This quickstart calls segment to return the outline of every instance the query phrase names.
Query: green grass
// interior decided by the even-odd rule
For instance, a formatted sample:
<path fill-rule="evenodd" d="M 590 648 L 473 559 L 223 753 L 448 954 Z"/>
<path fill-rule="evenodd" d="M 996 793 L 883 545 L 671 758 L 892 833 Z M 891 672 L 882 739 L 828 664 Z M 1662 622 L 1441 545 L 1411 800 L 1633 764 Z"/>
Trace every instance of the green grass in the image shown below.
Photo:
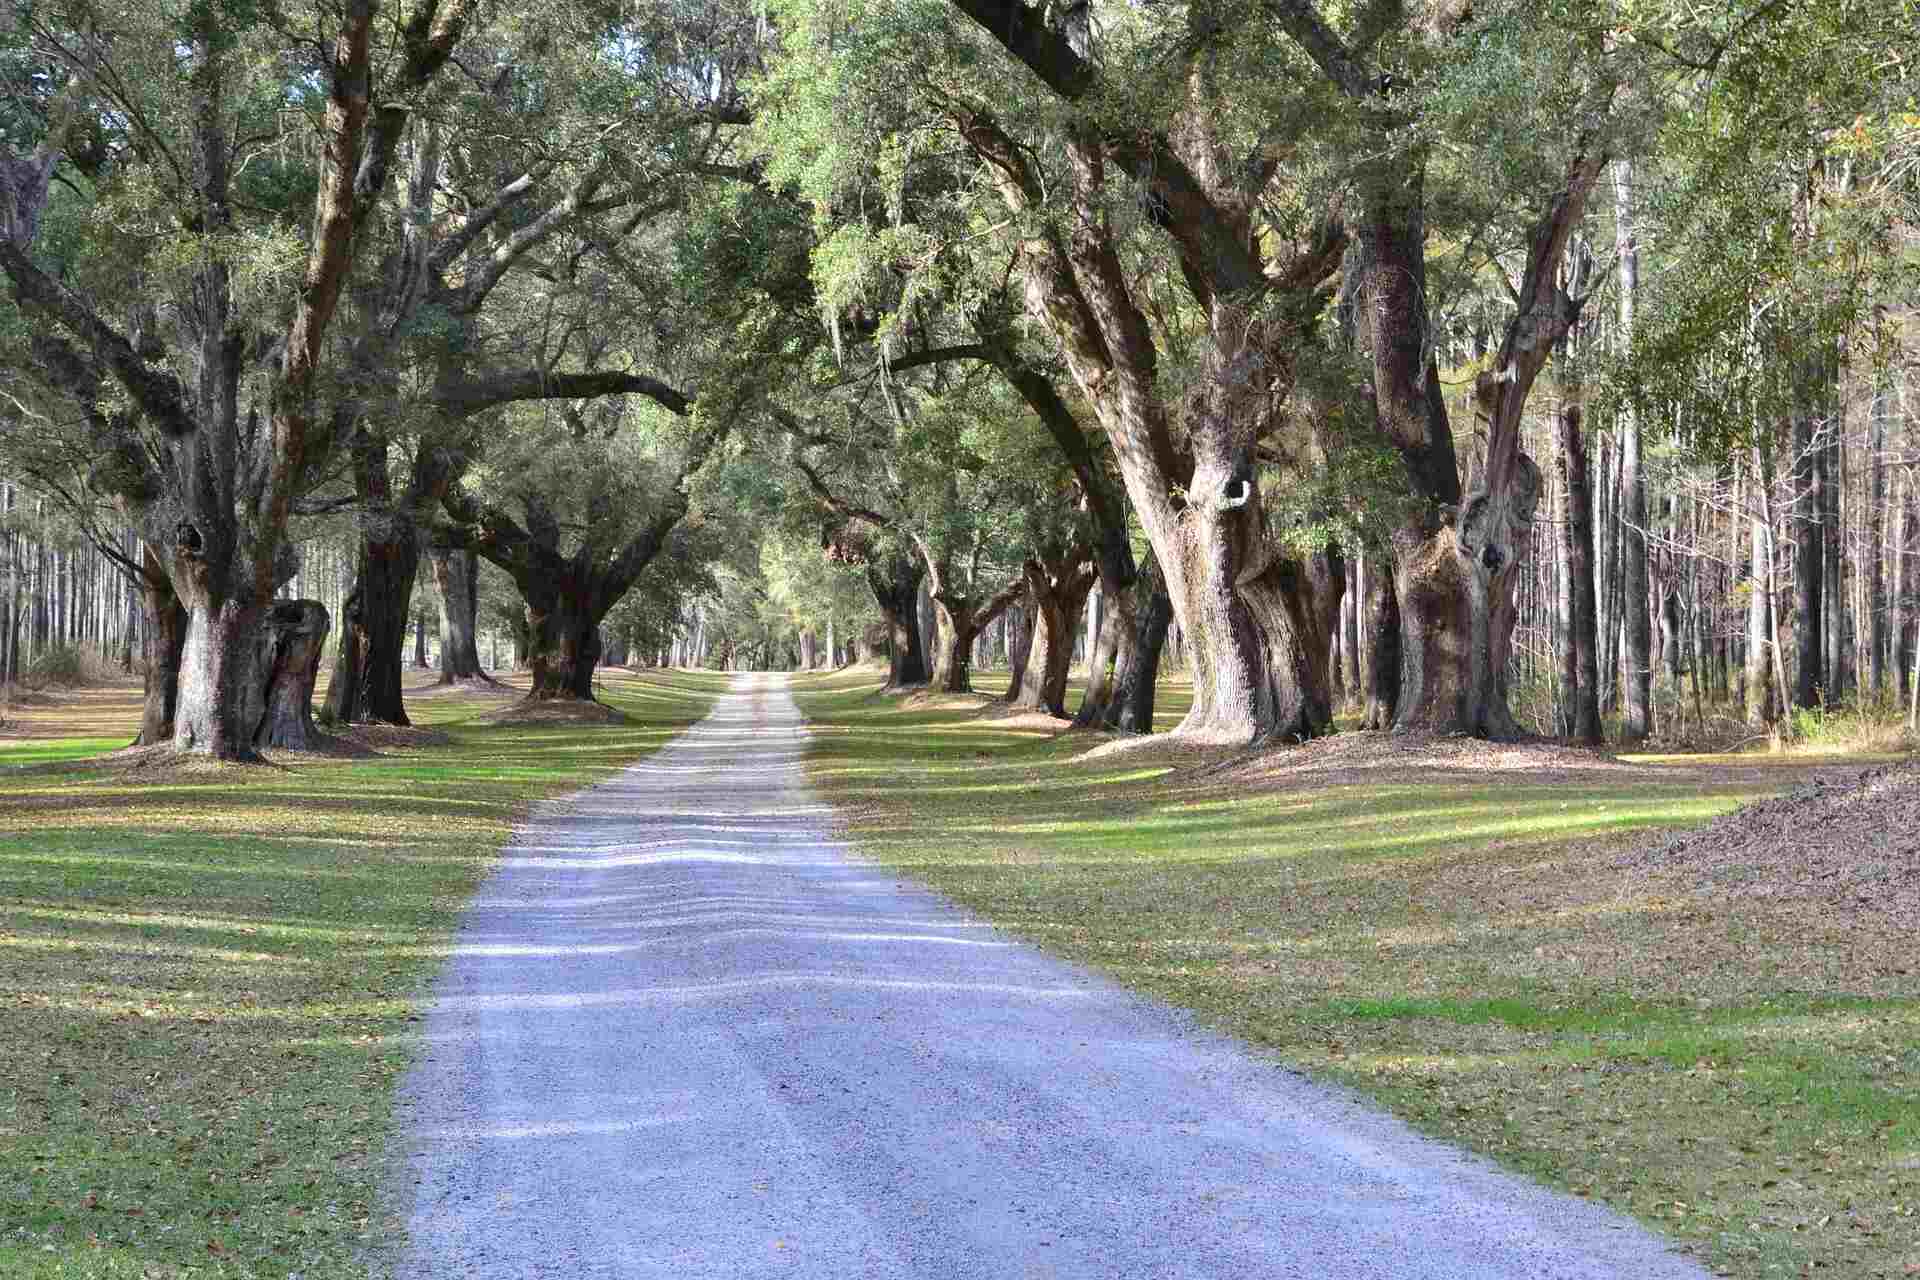
<path fill-rule="evenodd" d="M 78 737 L 0 742 L 0 778 L 6 770 L 23 766 L 75 761 L 103 755 L 126 746 L 133 736 L 129 734 L 117 737 Z"/>
<path fill-rule="evenodd" d="M 1358 1089 L 1424 1129 L 1646 1220 L 1729 1276 L 1906 1276 L 1920 1272 L 1920 956 L 1909 932 L 1863 918 L 1750 896 L 1696 896 L 1691 885 L 1621 869 L 1616 860 L 1646 829 L 1701 820 L 1804 777 L 1805 760 L 1700 758 L 1664 764 L 1658 777 L 1600 772 L 1518 777 L 1461 772 L 1413 781 L 1381 771 L 1235 782 L 1172 775 L 1154 752 L 1069 763 L 1099 739 L 1018 731 L 951 698 L 907 702 L 874 694 L 870 672 L 802 681 L 799 701 L 818 727 L 808 758 L 816 784 L 846 815 L 855 845 L 1066 957 L 1102 969 L 1127 985 L 1194 1009 L 1287 1064 Z"/>
<path fill-rule="evenodd" d="M 658 747 L 704 712 L 726 677 L 675 673 L 611 680 L 607 698 L 628 714 L 625 725 L 592 728 L 484 726 L 473 718 L 499 701 L 458 697 L 414 700 L 410 708 L 451 740 L 362 760 L 321 760 L 291 768 L 190 766 L 129 773 L 89 764 L 0 772 L 0 1276 L 9 1277 L 361 1277 L 393 1227 L 382 1214 L 392 1089 L 413 1053 L 420 997 L 444 958 L 456 916 L 529 801 L 586 785 Z M 25 744 L 45 761 L 81 744 L 45 739 Z"/>

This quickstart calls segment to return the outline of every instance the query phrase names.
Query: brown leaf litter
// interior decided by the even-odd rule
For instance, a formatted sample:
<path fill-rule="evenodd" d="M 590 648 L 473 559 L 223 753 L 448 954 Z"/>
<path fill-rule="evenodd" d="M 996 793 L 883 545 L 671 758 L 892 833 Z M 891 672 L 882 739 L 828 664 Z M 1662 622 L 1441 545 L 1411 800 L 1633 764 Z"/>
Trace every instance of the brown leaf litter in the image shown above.
<path fill-rule="evenodd" d="M 1801 901 L 1850 914 L 1872 914 L 1910 928 L 1920 924 L 1920 761 L 1858 771 L 1852 778 L 1816 776 L 1810 783 L 1782 796 L 1758 800 L 1695 829 L 1662 835 L 1636 848 L 1618 865 L 1688 882 L 1692 892 L 1707 896 L 1732 896 Z"/>

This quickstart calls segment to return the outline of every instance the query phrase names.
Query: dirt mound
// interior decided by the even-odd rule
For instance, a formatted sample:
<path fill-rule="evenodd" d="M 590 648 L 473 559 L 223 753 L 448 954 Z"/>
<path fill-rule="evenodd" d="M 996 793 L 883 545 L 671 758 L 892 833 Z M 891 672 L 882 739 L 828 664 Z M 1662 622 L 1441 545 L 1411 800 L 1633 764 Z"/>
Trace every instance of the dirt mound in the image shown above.
<path fill-rule="evenodd" d="M 509 698 L 525 696 L 526 690 L 488 677 L 462 679 L 442 684 L 438 679 L 405 688 L 404 692 L 406 699 L 429 698 L 453 695 L 467 695 Z"/>
<path fill-rule="evenodd" d="M 578 725 L 616 725 L 626 723 L 626 716 L 621 712 L 602 703 L 578 699 L 553 699 L 539 700 L 523 699 L 510 705 L 476 718 L 478 723 L 508 726 Z"/>
<path fill-rule="evenodd" d="M 1698 828 L 1650 841 L 1622 859 L 1621 866 L 1690 880 L 1692 891 L 1716 896 L 1737 895 L 1819 903 L 1839 910 L 1887 917 L 1908 927 L 1920 924 L 1920 762 L 1911 762 L 1863 771 L 1849 780 L 1818 779 L 1791 793 L 1755 802 Z"/>
<path fill-rule="evenodd" d="M 1347 776 L 1359 781 L 1378 781 L 1379 771 L 1391 771 L 1397 780 L 1412 782 L 1456 781 L 1464 774 L 1523 774 L 1528 781 L 1562 781 L 1597 772 L 1614 773 L 1639 771 L 1645 767 L 1623 762 L 1601 752 L 1543 740 L 1496 742 L 1458 736 L 1398 735 L 1377 731 L 1347 731 L 1301 744 L 1232 749 L 1219 744 L 1160 735 L 1107 742 L 1077 758 L 1085 761 L 1119 756 L 1192 769 L 1187 776 L 1232 783 L 1275 783 L 1302 776 L 1321 781 Z"/>

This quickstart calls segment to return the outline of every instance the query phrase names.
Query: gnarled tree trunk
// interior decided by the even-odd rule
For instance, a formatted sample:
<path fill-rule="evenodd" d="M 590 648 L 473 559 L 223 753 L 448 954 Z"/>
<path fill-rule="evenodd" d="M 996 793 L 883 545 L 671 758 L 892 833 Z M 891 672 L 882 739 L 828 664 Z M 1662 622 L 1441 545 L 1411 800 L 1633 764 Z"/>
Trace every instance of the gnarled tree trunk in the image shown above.
<path fill-rule="evenodd" d="M 962 581 L 950 558 L 935 553 L 925 541 L 919 542 L 925 568 L 926 593 L 934 615 L 934 657 L 931 674 L 931 686 L 944 692 L 971 693 L 971 672 L 976 638 L 1025 591 L 1023 580 L 1017 577 L 983 603 L 973 594 L 974 584 Z"/>
<path fill-rule="evenodd" d="M 1113 700 L 1117 713 L 1112 726 L 1124 733 L 1147 734 L 1152 732 L 1158 671 L 1173 614 L 1172 602 L 1156 567 L 1151 572 L 1142 575 L 1138 589 L 1144 595 L 1145 603 L 1134 610 L 1134 634 L 1131 647 L 1131 661 L 1117 671 Z"/>
<path fill-rule="evenodd" d="M 179 599 L 158 557 L 149 549 L 144 550 L 141 567 L 135 579 L 141 609 L 144 695 L 141 726 L 132 746 L 150 746 L 172 741 L 180 684 L 180 671 L 189 621 L 188 611 Z"/>
<path fill-rule="evenodd" d="M 395 521 L 394 536 L 382 537 L 369 532 L 363 537 L 357 579 L 343 609 L 342 628 L 326 703 L 327 715 L 337 723 L 374 722 L 408 726 L 402 691 L 402 673 L 406 657 L 411 602 L 419 563 L 419 547 L 410 522 Z"/>
<path fill-rule="evenodd" d="M 429 552 L 433 576 L 441 598 L 441 627 L 440 684 L 448 684 L 463 680 L 489 680 L 479 658 L 477 647 L 478 585 L 478 557 L 471 551 L 458 548 L 435 546 Z"/>
<path fill-rule="evenodd" d="M 920 583 L 923 571 L 914 557 L 895 553 L 882 565 L 869 564 L 866 570 L 868 583 L 883 616 L 889 639 L 889 672 L 886 688 L 901 689 L 922 686 L 928 682 L 928 672 L 917 614 Z"/>
<path fill-rule="evenodd" d="M 1267 649 L 1260 682 L 1255 691 L 1257 719 L 1266 726 L 1263 741 L 1302 742 L 1329 732 L 1333 722 L 1332 655 L 1345 581 L 1345 563 L 1336 547 L 1301 559 L 1274 559 L 1252 576 L 1244 576 L 1239 588 Z"/>
<path fill-rule="evenodd" d="M 312 698 L 330 621 L 326 608 L 315 600 L 277 601 L 265 611 L 258 630 L 252 662 L 253 682 L 248 692 L 249 711 L 254 723 L 252 745 L 257 749 L 310 750 L 317 735 L 312 712 Z"/>
<path fill-rule="evenodd" d="M 605 609 L 590 591 L 580 589 L 579 584 L 560 582 L 547 589 L 527 593 L 528 662 L 533 682 L 527 699 L 534 701 L 565 699 L 593 700 L 592 679 L 603 649 L 599 623 Z"/>
<path fill-rule="evenodd" d="M 1075 631 L 1096 575 L 1085 561 L 1083 549 L 1075 548 L 1063 554 L 1029 558 L 1023 566 L 1027 603 L 1035 623 L 1029 655 L 1018 683 L 1009 687 L 1009 700 L 1015 709 L 1043 711 L 1055 717 L 1065 718 L 1064 702 L 1070 670 Z"/>
<path fill-rule="evenodd" d="M 1390 731 L 1396 718 L 1402 681 L 1401 624 L 1397 587 L 1394 576 L 1377 564 L 1369 563 L 1363 577 L 1365 584 L 1361 622 L 1365 632 L 1364 653 L 1366 658 L 1365 693 L 1362 728 L 1377 731 Z"/>

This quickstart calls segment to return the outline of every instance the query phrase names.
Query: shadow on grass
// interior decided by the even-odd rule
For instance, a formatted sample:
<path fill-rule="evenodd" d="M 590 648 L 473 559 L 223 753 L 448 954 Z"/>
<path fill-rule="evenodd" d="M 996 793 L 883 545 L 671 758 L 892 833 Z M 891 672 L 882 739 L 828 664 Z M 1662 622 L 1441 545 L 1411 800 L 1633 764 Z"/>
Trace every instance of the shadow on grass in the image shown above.
<path fill-rule="evenodd" d="M 818 789 L 844 813 L 853 844 L 1059 953 L 1191 1009 L 1290 1064 L 1355 1087 L 1426 1129 L 1649 1221 L 1731 1275 L 1894 1275 L 1920 1260 L 1920 975 L 1909 932 L 1779 899 L 1715 897 L 1706 885 L 1628 867 L 1636 832 L 1696 822 L 1804 781 L 1811 761 L 1696 757 L 1581 775 L 1441 769 L 1274 775 L 1256 785 L 1111 759 L 1067 763 L 1097 738 L 1010 733 L 976 710 L 917 707 L 871 695 L 871 678 L 858 674 L 802 679 L 795 690 L 814 726 L 808 766 Z"/>
<path fill-rule="evenodd" d="M 378 1205 L 392 1086 L 413 1052 L 413 1005 L 446 953 L 457 915 L 528 804 L 594 782 L 650 752 L 704 713 L 725 677 L 668 672 L 607 680 L 607 698 L 630 718 L 624 727 L 492 728 L 470 722 L 500 698 L 454 694 L 413 704 L 450 741 L 361 759 L 315 761 L 291 769 L 217 768 L 145 781 L 96 762 L 0 776 L 0 1008 L 0 1276 L 358 1277 L 388 1229 Z M 43 739 L 32 750 L 82 749 Z"/>

